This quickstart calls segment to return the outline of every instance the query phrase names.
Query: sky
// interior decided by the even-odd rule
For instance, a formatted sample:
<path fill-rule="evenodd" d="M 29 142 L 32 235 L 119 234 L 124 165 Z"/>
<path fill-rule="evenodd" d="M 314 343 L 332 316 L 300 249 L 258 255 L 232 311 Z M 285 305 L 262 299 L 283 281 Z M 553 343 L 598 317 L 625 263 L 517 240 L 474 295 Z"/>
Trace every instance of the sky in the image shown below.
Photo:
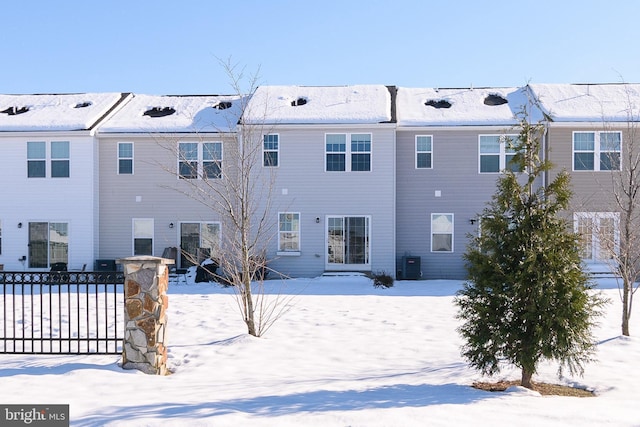
<path fill-rule="evenodd" d="M 640 38 L 640 2 L 633 0 L 532 1 L 494 0 L 364 0 L 228 0 L 111 0 L 107 2 L 72 0 L 26 0 L 3 2 L 0 19 L 4 37 L 0 47 L 0 94 L 36 93 L 129 92 L 152 94 L 236 94 L 224 63 L 234 64 L 233 74 L 246 92 L 254 76 L 259 85 L 318 85 L 382 84 L 410 87 L 483 87 L 518 86 L 528 83 L 575 83 L 640 82 L 640 57 L 637 43 Z"/>

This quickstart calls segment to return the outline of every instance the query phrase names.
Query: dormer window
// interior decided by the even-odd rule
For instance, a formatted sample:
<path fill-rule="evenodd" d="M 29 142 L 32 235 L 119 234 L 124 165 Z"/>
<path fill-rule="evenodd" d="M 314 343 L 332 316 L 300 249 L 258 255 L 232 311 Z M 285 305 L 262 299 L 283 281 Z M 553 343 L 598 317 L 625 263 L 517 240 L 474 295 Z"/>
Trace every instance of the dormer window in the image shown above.
<path fill-rule="evenodd" d="M 301 106 L 306 105 L 308 101 L 307 99 L 303 97 L 300 97 L 292 101 L 291 102 L 291 106 Z"/>
<path fill-rule="evenodd" d="M 232 107 L 232 103 L 228 101 L 223 101 L 213 105 L 214 110 L 215 109 L 220 110 L 224 110 L 228 109 Z"/>
<path fill-rule="evenodd" d="M 13 106 L 15 107 L 10 107 L 0 112 L 6 114 L 10 116 L 17 115 L 25 113 L 29 111 L 29 107 L 19 107 Z"/>
<path fill-rule="evenodd" d="M 497 94 L 489 94 L 484 100 L 484 104 L 488 106 L 497 106 L 502 105 L 508 103 L 507 99 Z"/>
<path fill-rule="evenodd" d="M 447 109 L 451 107 L 452 105 L 449 101 L 442 99 L 438 100 L 427 100 L 425 103 L 426 106 L 429 106 L 438 109 L 443 109 L 441 108 Z"/>
<path fill-rule="evenodd" d="M 144 112 L 143 115 L 155 118 L 168 116 L 173 114 L 177 111 L 174 108 L 170 107 L 153 107 Z"/>
<path fill-rule="evenodd" d="M 84 108 L 88 107 L 92 105 L 92 103 L 88 101 L 84 102 L 82 102 L 75 105 L 74 108 Z"/>

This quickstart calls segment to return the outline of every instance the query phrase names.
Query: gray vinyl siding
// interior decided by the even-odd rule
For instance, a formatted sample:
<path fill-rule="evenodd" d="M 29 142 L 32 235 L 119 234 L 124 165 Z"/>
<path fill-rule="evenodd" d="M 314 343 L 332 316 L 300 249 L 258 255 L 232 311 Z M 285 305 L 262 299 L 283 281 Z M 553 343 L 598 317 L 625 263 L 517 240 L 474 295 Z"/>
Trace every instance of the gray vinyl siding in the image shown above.
<path fill-rule="evenodd" d="M 279 166 L 276 171 L 277 180 L 273 193 L 273 218 L 277 219 L 277 212 L 300 212 L 300 256 L 277 256 L 277 235 L 271 243 L 268 256 L 272 259 L 271 266 L 283 274 L 295 277 L 314 277 L 326 271 L 326 238 L 327 216 L 333 215 L 356 216 L 370 216 L 370 271 L 385 271 L 394 275 L 395 263 L 395 205 L 394 201 L 395 179 L 395 130 L 388 125 L 382 130 L 376 124 L 368 128 L 332 127 L 325 129 L 317 127 L 310 129 L 303 126 L 271 129 L 269 133 L 278 133 L 280 141 Z M 371 172 L 325 172 L 325 133 L 368 133 L 372 134 Z"/>
<path fill-rule="evenodd" d="M 604 127 L 584 126 L 554 128 L 552 124 L 548 132 L 549 159 L 554 166 L 550 173 L 550 180 L 557 175 L 560 171 L 565 170 L 570 173 L 573 195 L 570 206 L 570 212 L 584 212 L 615 211 L 615 203 L 611 195 L 611 171 L 572 171 L 573 163 L 573 132 L 579 131 L 590 132 L 596 132 L 605 131 Z M 616 129 L 606 129 L 606 131 L 622 131 L 622 160 L 624 168 L 626 136 L 622 128 Z"/>
<path fill-rule="evenodd" d="M 475 235 L 478 231 L 479 221 L 471 224 L 470 220 L 478 217 L 495 192 L 498 174 L 480 174 L 478 170 L 479 160 L 478 148 L 479 134 L 500 134 L 495 129 L 484 131 L 459 129 L 447 130 L 426 129 L 418 131 L 399 130 L 397 137 L 397 269 L 401 269 L 403 256 L 419 256 L 421 260 L 422 279 L 444 278 L 449 279 L 464 279 L 466 274 L 462 256 L 466 249 L 469 235 Z M 431 252 L 431 213 L 454 214 L 454 233 L 453 252 Z M 415 169 L 415 135 L 433 135 L 432 146 L 433 150 L 432 169 Z M 436 191 L 440 191 L 441 197 L 435 197 Z"/>
<path fill-rule="evenodd" d="M 208 137 L 204 135 L 191 135 L 187 137 L 173 137 L 158 135 L 154 137 L 144 136 L 135 137 L 114 135 L 101 137 L 99 142 L 100 156 L 99 160 L 100 174 L 100 222 L 99 259 L 116 259 L 133 255 L 132 238 L 132 218 L 149 218 L 154 220 L 154 255 L 161 256 L 166 247 L 179 246 L 179 222 L 219 221 L 217 214 L 191 197 L 181 193 L 189 189 L 176 176 L 177 156 L 175 149 L 177 142 L 221 141 L 220 137 Z M 118 142 L 134 142 L 134 175 L 117 175 L 118 162 L 117 149 Z M 137 196 L 141 198 L 139 202 L 135 201 Z M 168 227 L 170 223 L 174 224 L 173 228 Z"/>

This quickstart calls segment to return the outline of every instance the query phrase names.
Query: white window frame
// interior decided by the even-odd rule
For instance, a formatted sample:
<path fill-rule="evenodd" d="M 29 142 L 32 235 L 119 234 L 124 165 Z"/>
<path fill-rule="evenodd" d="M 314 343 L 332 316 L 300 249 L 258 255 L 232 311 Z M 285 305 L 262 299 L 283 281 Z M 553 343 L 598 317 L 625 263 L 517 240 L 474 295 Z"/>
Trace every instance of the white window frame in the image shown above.
<path fill-rule="evenodd" d="M 213 141 L 178 141 L 177 152 L 177 179 L 222 179 L 223 175 L 222 171 L 224 159 L 224 145 L 222 141 Z M 204 149 L 205 144 L 219 144 L 220 148 L 220 159 L 204 159 L 205 150 Z M 197 146 L 196 151 L 196 157 L 193 159 L 184 158 L 181 149 L 181 144 L 193 144 Z M 206 171 L 205 166 L 206 163 L 219 163 L 220 175 L 218 176 L 206 177 L 205 175 Z M 181 163 L 196 163 L 195 176 L 187 176 L 181 174 Z"/>
<path fill-rule="evenodd" d="M 622 148 L 623 144 L 622 133 L 621 131 L 572 131 L 572 170 L 576 172 L 588 172 L 601 171 L 605 172 L 610 171 L 620 171 L 622 167 Z M 576 150 L 575 139 L 577 134 L 594 134 L 594 150 Z M 619 150 L 610 150 L 602 149 L 601 145 L 602 135 L 604 134 L 618 134 L 620 143 Z M 580 153 L 592 153 L 594 166 L 593 169 L 576 169 L 576 154 Z M 618 169 L 601 169 L 602 155 L 606 155 L 606 153 L 618 153 L 619 157 L 619 165 Z"/>
<path fill-rule="evenodd" d="M 71 166 L 70 162 L 71 150 L 71 145 L 69 141 L 51 141 L 49 145 L 50 145 L 50 170 L 51 178 L 69 178 L 71 175 Z M 67 175 L 57 176 L 53 176 L 54 167 L 54 163 L 61 163 L 66 161 L 67 165 Z M 60 157 L 58 156 L 54 157 L 53 148 L 54 144 L 66 144 L 67 150 L 67 156 Z"/>
<path fill-rule="evenodd" d="M 478 136 L 478 174 L 500 174 L 507 168 L 508 164 L 507 156 L 515 156 L 516 152 L 507 149 L 507 139 L 517 140 L 520 135 L 512 134 L 483 134 Z M 499 152 L 495 153 L 482 153 L 482 141 L 483 137 L 498 138 L 499 140 Z M 498 171 L 482 171 L 482 156 L 499 156 L 499 164 Z"/>
<path fill-rule="evenodd" d="M 455 215 L 452 213 L 431 213 L 430 234 L 430 251 L 433 253 L 453 253 L 455 249 L 454 245 L 455 241 Z M 451 235 L 451 251 L 441 250 L 435 250 L 433 244 L 435 235 Z M 439 230 L 434 232 L 434 220 L 442 216 L 450 216 L 451 220 L 450 225 L 451 229 L 443 231 Z"/>
<path fill-rule="evenodd" d="M 47 142 L 43 141 L 27 141 L 27 178 L 31 179 L 46 178 L 49 176 L 47 174 L 48 170 L 47 165 L 48 161 L 47 156 Z M 36 162 L 44 164 L 44 176 L 29 176 L 29 162 Z M 31 157 L 29 154 L 29 144 L 38 144 L 44 146 L 44 157 Z"/>
<path fill-rule="evenodd" d="M 373 135 L 369 132 L 354 132 L 352 133 L 337 132 L 333 133 L 325 133 L 324 142 L 324 160 L 325 164 L 324 171 L 331 173 L 362 172 L 371 172 L 373 169 Z M 345 151 L 327 151 L 327 135 L 345 135 Z M 327 170 L 327 154 L 341 154 L 344 156 L 345 170 L 341 171 Z M 369 135 L 369 151 L 364 151 L 354 150 L 353 147 L 354 142 L 352 137 L 356 135 Z M 369 170 L 353 170 L 353 155 L 369 155 Z"/>
<path fill-rule="evenodd" d="M 280 163 L 280 134 L 276 133 L 263 134 L 262 152 L 263 152 L 262 158 L 263 160 L 263 167 L 279 167 Z M 267 164 L 265 155 L 268 153 L 275 153 L 275 165 Z M 270 144 L 275 142 L 276 148 L 267 148 L 264 146 L 268 143 Z M 266 139 L 270 137 L 275 137 L 275 141 L 267 141 Z"/>
<path fill-rule="evenodd" d="M 117 164 L 116 166 L 118 175 L 134 175 L 134 163 L 135 165 L 134 158 L 135 148 L 133 142 L 128 142 L 124 141 L 117 143 Z M 121 161 L 131 161 L 131 173 L 126 173 L 121 171 Z M 120 147 L 126 145 L 131 145 L 131 156 L 129 157 L 125 156 L 121 156 Z"/>
<path fill-rule="evenodd" d="M 415 169 L 433 169 L 433 165 L 434 161 L 433 156 L 433 135 L 415 135 Z M 419 166 L 418 160 L 419 154 L 430 154 L 430 165 L 427 167 L 423 167 Z M 420 150 L 418 145 L 421 138 L 428 138 L 430 149 L 428 150 Z"/>
<path fill-rule="evenodd" d="M 301 216 L 300 212 L 278 212 L 278 248 L 277 255 L 282 256 L 296 256 L 301 254 Z M 292 230 L 282 229 L 283 224 L 282 217 L 284 215 L 290 215 L 294 217 L 292 220 Z M 287 242 L 292 241 L 297 245 L 297 249 L 288 248 L 283 246 Z M 297 234 L 297 238 L 286 238 L 284 236 Z"/>
<path fill-rule="evenodd" d="M 612 262 L 613 258 L 603 258 L 601 255 L 609 249 L 603 247 L 603 243 L 600 238 L 600 234 L 599 229 L 601 220 L 605 219 L 609 219 L 613 220 L 613 252 L 618 254 L 620 247 L 620 214 L 617 212 L 575 212 L 573 216 L 574 220 L 574 232 L 580 234 L 580 219 L 587 219 L 592 221 L 591 240 L 589 243 L 590 248 L 590 256 L 582 258 L 585 263 L 590 264 L 604 264 Z M 582 245 L 580 248 L 582 257 Z"/>

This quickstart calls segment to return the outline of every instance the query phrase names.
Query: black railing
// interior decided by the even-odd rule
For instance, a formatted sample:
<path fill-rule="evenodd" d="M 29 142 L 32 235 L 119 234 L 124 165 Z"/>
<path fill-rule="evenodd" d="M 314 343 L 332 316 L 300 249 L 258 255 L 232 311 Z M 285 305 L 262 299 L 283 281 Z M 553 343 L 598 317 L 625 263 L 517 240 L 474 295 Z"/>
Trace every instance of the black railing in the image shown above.
<path fill-rule="evenodd" d="M 17 354 L 121 354 L 124 334 L 124 274 L 119 272 L 0 272 L 0 353 Z"/>

